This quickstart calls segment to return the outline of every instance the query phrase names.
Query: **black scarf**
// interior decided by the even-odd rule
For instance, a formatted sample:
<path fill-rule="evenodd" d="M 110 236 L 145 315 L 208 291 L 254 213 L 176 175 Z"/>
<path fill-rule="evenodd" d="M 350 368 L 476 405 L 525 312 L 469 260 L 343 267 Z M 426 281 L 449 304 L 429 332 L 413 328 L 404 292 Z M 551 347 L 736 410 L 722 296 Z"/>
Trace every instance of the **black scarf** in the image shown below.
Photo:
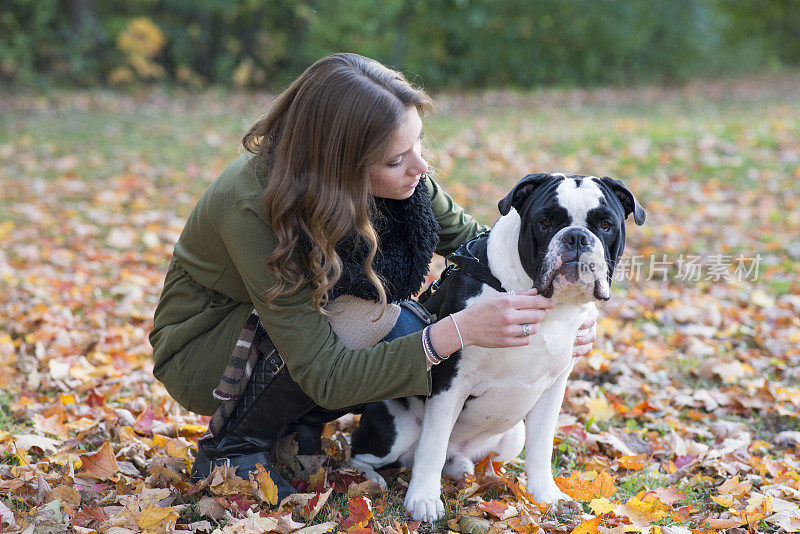
<path fill-rule="evenodd" d="M 373 261 L 373 269 L 382 281 L 388 302 L 397 302 L 408 299 L 421 289 L 435 248 L 439 241 L 438 234 L 440 227 L 433 214 L 426 180 L 423 176 L 411 197 L 401 200 L 375 198 L 376 211 L 371 218 L 379 238 L 379 249 Z M 369 250 L 363 240 L 354 235 L 337 244 L 335 248 L 343 264 L 342 276 L 328 294 L 330 300 L 346 294 L 373 301 L 378 301 L 377 291 L 367 278 L 364 267 Z"/>

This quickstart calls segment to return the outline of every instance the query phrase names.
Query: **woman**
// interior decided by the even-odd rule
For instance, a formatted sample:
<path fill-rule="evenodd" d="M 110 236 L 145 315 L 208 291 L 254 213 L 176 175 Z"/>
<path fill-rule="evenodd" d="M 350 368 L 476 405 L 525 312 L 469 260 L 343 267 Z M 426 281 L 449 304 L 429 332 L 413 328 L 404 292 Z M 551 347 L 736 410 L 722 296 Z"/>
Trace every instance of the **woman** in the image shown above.
<path fill-rule="evenodd" d="M 246 153 L 229 166 L 198 200 L 176 245 L 149 339 L 154 347 L 155 375 L 183 407 L 200 414 L 214 414 L 209 433 L 200 440 L 193 476 L 205 476 L 220 461 L 234 465 L 243 477 L 259 463 L 270 471 L 282 497 L 293 490 L 271 467 L 270 457 L 277 439 L 289 431 L 298 431 L 305 449 L 316 445 L 321 424 L 355 405 L 381 399 L 430 394 L 429 367 L 465 346 L 506 347 L 524 345 L 551 303 L 532 292 L 501 296 L 430 324 L 406 301 L 421 288 L 433 252 L 445 255 L 485 229 L 461 210 L 429 176 L 421 147 L 422 115 L 432 107 L 429 96 L 380 63 L 354 54 L 336 54 L 317 61 L 275 99 L 264 117 L 257 121 L 242 140 Z M 594 337 L 580 338 L 575 351 L 587 352 Z"/>

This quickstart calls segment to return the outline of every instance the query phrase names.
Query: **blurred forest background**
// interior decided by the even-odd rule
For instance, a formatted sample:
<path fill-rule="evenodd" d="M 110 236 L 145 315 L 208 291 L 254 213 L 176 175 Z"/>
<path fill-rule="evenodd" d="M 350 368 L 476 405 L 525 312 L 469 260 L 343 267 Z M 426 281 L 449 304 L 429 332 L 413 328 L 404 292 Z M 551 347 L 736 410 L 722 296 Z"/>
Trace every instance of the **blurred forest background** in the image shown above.
<path fill-rule="evenodd" d="M 568 0 L 269 0 L 4 0 L 0 13 L 0 78 L 6 85 L 47 87 L 53 85 L 124 85 L 163 81 L 198 87 L 210 85 L 280 89 L 315 59 L 335 51 L 357 51 L 420 78 L 428 88 L 515 87 L 641 83 L 678 83 L 693 76 L 729 75 L 750 71 L 777 70 L 800 63 L 800 6 L 796 0 L 670 0 Z"/>

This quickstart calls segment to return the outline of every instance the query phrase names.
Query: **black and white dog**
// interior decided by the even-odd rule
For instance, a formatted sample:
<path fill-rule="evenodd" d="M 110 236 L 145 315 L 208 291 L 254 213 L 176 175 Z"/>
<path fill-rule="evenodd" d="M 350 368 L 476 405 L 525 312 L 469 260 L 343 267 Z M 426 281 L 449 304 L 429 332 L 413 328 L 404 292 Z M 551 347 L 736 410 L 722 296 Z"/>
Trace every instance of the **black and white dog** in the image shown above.
<path fill-rule="evenodd" d="M 353 465 L 375 480 L 384 480 L 373 470 L 396 462 L 414 469 L 404 504 L 415 520 L 433 521 L 444 515 L 440 483 L 441 472 L 457 478 L 474 471 L 474 463 L 493 451 L 503 460 L 514 459 L 526 445 L 527 489 L 538 501 L 552 503 L 567 498 L 555 485 L 550 468 L 556 422 L 573 362 L 573 343 L 596 300 L 609 300 L 613 268 L 625 245 L 625 219 L 632 213 L 638 226 L 644 224 L 645 212 L 623 182 L 606 177 L 540 173 L 526 176 L 497 204 L 502 215 L 489 233 L 470 242 L 466 253 L 473 261 L 487 266 L 494 284 L 459 267 L 443 278 L 437 291 L 423 305 L 440 318 L 502 291 L 519 291 L 534 288 L 554 302 L 527 346 L 495 349 L 470 346 L 432 368 L 433 389 L 431 397 L 410 397 L 369 404 L 352 439 Z"/>

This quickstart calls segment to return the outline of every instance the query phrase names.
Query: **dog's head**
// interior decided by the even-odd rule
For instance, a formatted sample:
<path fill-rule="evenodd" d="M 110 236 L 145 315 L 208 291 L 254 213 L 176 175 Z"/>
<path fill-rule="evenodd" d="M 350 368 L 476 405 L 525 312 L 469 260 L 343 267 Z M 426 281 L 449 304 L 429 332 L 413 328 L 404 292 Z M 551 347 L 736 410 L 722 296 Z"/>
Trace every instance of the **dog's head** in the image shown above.
<path fill-rule="evenodd" d="M 625 221 L 631 213 L 637 225 L 644 224 L 646 214 L 634 196 L 622 182 L 611 178 L 566 174 L 537 173 L 524 177 L 497 205 L 502 215 L 506 215 L 513 207 L 520 217 L 520 231 L 518 249 L 522 266 L 541 295 L 550 297 L 557 293 L 571 293 L 601 300 L 608 300 L 614 267 L 625 246 Z"/>

